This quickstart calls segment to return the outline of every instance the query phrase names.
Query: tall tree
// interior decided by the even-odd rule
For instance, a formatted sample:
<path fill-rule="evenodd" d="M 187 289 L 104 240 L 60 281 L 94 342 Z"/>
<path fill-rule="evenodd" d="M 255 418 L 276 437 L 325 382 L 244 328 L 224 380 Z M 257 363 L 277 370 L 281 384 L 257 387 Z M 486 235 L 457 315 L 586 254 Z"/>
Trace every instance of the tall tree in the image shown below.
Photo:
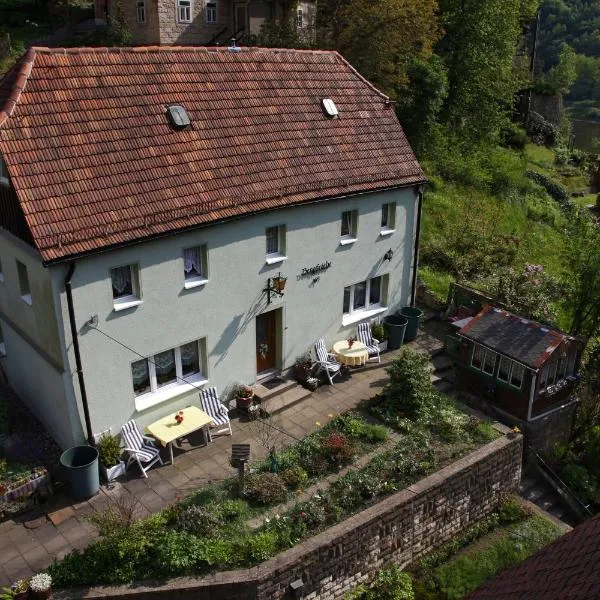
<path fill-rule="evenodd" d="M 398 87 L 407 82 L 407 61 L 413 57 L 428 57 L 439 38 L 440 32 L 436 15 L 438 5 L 437 0 L 351 0 L 339 9 L 340 20 L 343 24 L 334 42 L 337 49 L 366 77 L 387 94 L 395 97 Z"/>
<path fill-rule="evenodd" d="M 510 113 L 514 95 L 523 82 L 514 70 L 515 56 L 521 36 L 522 11 L 530 8 L 531 3 L 520 0 L 440 0 L 440 17 L 445 34 L 439 45 L 439 50 L 445 61 L 448 69 L 449 89 L 446 110 L 446 118 L 450 126 L 464 137 L 472 141 L 480 141 L 497 135 Z"/>

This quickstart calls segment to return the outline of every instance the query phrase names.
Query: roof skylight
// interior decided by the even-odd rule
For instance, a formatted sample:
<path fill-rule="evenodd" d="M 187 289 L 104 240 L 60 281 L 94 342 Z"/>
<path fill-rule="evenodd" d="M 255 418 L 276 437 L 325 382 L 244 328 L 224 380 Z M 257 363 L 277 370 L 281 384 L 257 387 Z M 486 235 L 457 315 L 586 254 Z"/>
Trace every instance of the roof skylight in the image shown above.
<path fill-rule="evenodd" d="M 324 111 L 326 116 L 333 119 L 339 117 L 339 112 L 336 105 L 332 99 L 328 98 L 323 98 L 321 101 L 322 107 Z"/>
<path fill-rule="evenodd" d="M 179 129 L 183 129 L 190 126 L 191 122 L 189 117 L 184 107 L 177 105 L 171 105 L 166 108 L 167 117 L 170 123 L 174 128 Z"/>

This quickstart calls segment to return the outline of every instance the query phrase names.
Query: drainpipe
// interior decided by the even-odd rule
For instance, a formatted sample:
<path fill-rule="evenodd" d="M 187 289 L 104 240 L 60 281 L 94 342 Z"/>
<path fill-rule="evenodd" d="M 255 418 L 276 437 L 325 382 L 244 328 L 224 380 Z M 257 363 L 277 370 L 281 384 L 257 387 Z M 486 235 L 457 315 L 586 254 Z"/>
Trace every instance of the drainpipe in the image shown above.
<path fill-rule="evenodd" d="M 423 196 L 423 186 L 417 187 L 418 193 L 417 219 L 413 257 L 413 276 L 411 294 L 411 307 L 415 307 L 416 303 L 417 283 L 418 260 L 419 256 L 420 236 Z"/>
<path fill-rule="evenodd" d="M 78 337 L 72 294 L 72 286 L 71 281 L 75 268 L 75 262 L 70 263 L 68 272 L 64 282 L 67 300 L 72 340 L 75 355 L 76 365 L 76 369 L 80 390 L 89 445 L 94 446 L 95 441 L 92 429 L 88 403 L 82 367 Z"/>

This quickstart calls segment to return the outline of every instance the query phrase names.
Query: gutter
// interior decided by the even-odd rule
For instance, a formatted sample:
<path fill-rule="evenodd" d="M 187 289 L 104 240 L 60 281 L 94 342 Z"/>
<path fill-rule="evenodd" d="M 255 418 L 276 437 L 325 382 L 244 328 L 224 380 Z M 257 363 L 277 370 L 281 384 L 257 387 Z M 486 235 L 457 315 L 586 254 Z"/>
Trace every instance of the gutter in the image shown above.
<path fill-rule="evenodd" d="M 417 223 L 416 226 L 415 239 L 413 255 L 413 276 L 411 290 L 411 301 L 410 306 L 414 308 L 416 304 L 417 284 L 417 280 L 418 264 L 420 244 L 420 236 L 422 212 L 423 196 L 424 196 L 423 185 L 417 186 L 418 194 Z"/>
<path fill-rule="evenodd" d="M 70 262 L 69 269 L 64 281 L 68 307 L 70 326 L 76 363 L 76 370 L 79 384 L 88 440 L 88 444 L 92 446 L 96 445 L 92 429 L 89 408 L 84 379 L 76 324 L 72 293 L 72 287 L 71 280 L 75 270 L 76 262 Z"/>

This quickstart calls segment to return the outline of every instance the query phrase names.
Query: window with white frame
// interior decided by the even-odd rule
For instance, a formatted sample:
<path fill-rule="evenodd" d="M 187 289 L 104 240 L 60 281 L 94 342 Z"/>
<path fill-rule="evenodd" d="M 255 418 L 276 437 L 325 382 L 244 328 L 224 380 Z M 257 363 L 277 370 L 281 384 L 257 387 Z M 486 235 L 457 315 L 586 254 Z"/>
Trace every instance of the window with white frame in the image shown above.
<path fill-rule="evenodd" d="M 177 21 L 180 23 L 188 23 L 192 21 L 192 0 L 177 0 Z"/>
<path fill-rule="evenodd" d="M 266 257 L 267 263 L 274 263 L 286 259 L 286 228 L 283 224 L 278 226 L 269 227 L 265 229 L 266 249 Z"/>
<path fill-rule="evenodd" d="M 139 280 L 139 271 L 137 265 L 133 264 L 110 269 L 110 271 L 113 301 L 115 309 L 124 308 L 138 304 L 141 300 Z"/>
<path fill-rule="evenodd" d="M 201 245 L 192 248 L 184 249 L 184 275 L 185 281 L 184 286 L 186 289 L 202 285 L 208 281 L 207 254 L 207 249 L 206 245 Z"/>
<path fill-rule="evenodd" d="M 25 302 L 30 305 L 32 304 L 32 299 L 29 282 L 27 269 L 25 265 L 18 260 L 16 260 L 20 293 L 21 299 Z"/>
<path fill-rule="evenodd" d="M 146 4 L 145 0 L 137 0 L 136 7 L 136 15 L 138 23 L 142 24 L 146 22 Z"/>
<path fill-rule="evenodd" d="M 358 220 L 358 210 L 344 211 L 341 217 L 341 244 L 348 243 L 355 241 L 357 236 Z"/>
<path fill-rule="evenodd" d="M 131 372 L 134 395 L 137 397 L 164 392 L 165 399 L 184 392 L 191 385 L 207 379 L 204 375 L 205 368 L 205 345 L 204 340 L 198 340 L 181 346 L 158 353 L 150 357 L 136 361 L 131 364 Z"/>
<path fill-rule="evenodd" d="M 472 358 L 471 362 L 471 366 L 476 369 L 481 370 L 481 368 L 483 363 L 483 359 L 485 351 L 483 347 L 478 344 L 474 344 Z"/>
<path fill-rule="evenodd" d="M 212 24 L 217 23 L 217 4 L 216 0 L 210 1 L 207 0 L 205 3 L 205 22 L 208 24 Z"/>
<path fill-rule="evenodd" d="M 511 367 L 510 385 L 520 389 L 523 383 L 524 373 L 524 366 L 517 363 L 513 361 L 512 368 Z"/>
<path fill-rule="evenodd" d="M 501 356 L 498 369 L 497 378 L 501 381 L 507 383 L 509 380 L 512 361 L 507 357 Z"/>
<path fill-rule="evenodd" d="M 484 357 L 482 371 L 490 375 L 493 375 L 495 371 L 496 361 L 498 356 L 496 352 L 486 349 Z"/>
<path fill-rule="evenodd" d="M 297 9 L 296 20 L 296 27 L 300 29 L 303 28 L 304 24 L 303 17 L 303 11 L 302 7 Z"/>
<path fill-rule="evenodd" d="M 6 165 L 1 156 L 0 157 L 0 185 L 8 186 L 9 184 L 8 175 L 8 171 L 6 167 Z"/>
<path fill-rule="evenodd" d="M 5 344 L 3 332 L 1 324 L 0 325 L 0 357 L 2 357 L 6 355 Z"/>
<path fill-rule="evenodd" d="M 548 369 L 547 386 L 553 385 L 557 380 L 556 376 L 557 372 L 557 361 L 553 361 L 548 364 Z"/>
<path fill-rule="evenodd" d="M 382 205 L 381 218 L 381 226 L 380 233 L 383 235 L 394 233 L 395 229 L 395 219 L 396 203 L 387 203 Z"/>
<path fill-rule="evenodd" d="M 374 310 L 381 308 L 385 306 L 384 290 L 385 276 L 381 276 L 359 282 L 344 288 L 343 303 L 343 315 L 356 315 L 360 316 L 362 312 Z"/>

